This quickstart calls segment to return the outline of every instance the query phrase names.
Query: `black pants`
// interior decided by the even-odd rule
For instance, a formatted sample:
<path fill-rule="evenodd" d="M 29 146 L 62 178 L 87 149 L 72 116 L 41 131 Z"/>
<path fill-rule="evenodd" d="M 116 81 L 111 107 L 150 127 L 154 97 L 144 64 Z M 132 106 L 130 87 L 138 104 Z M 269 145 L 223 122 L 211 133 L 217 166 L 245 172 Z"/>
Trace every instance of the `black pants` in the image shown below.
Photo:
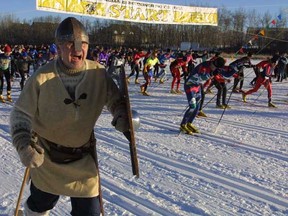
<path fill-rule="evenodd" d="M 7 84 L 7 92 L 10 91 L 11 91 L 11 77 L 9 69 L 5 70 L 0 70 L 0 94 L 1 96 L 3 92 L 4 80 L 4 76 Z"/>
<path fill-rule="evenodd" d="M 59 195 L 55 195 L 41 191 L 41 190 L 37 189 L 31 181 L 30 192 L 31 194 L 28 199 L 27 202 L 29 209 L 35 212 L 39 212 L 39 213 L 47 211 L 53 209 L 59 199 Z M 100 206 L 99 197 L 85 198 L 79 198 L 71 197 L 72 212 L 71 213 L 72 216 L 99 216 L 100 214 Z"/>
<path fill-rule="evenodd" d="M 131 63 L 131 72 L 128 77 L 128 78 L 132 77 L 135 73 L 136 71 L 136 75 L 135 80 L 137 80 L 139 76 L 140 66 L 139 64 Z"/>
<path fill-rule="evenodd" d="M 214 84 L 218 91 L 217 92 L 216 106 L 217 104 L 218 106 L 221 105 L 221 98 L 222 100 L 222 105 L 227 105 L 226 102 L 227 92 L 227 88 L 226 83 L 222 83 L 215 81 L 214 80 Z"/>
<path fill-rule="evenodd" d="M 21 77 L 20 86 L 20 87 L 22 91 L 24 87 L 24 83 L 26 79 L 25 76 L 26 73 L 27 75 L 29 71 L 25 71 L 20 69 L 19 72 Z"/>
<path fill-rule="evenodd" d="M 243 86 L 244 82 L 244 72 L 243 68 L 240 68 L 240 70 L 238 72 L 239 77 L 238 78 L 234 78 L 234 82 L 232 91 L 233 90 L 236 90 L 238 84 L 240 81 L 240 84 L 239 89 L 241 90 Z"/>
<path fill-rule="evenodd" d="M 202 110 L 205 98 L 205 94 L 203 85 L 202 83 L 200 87 L 201 95 L 201 99 L 200 103 L 199 110 Z"/>

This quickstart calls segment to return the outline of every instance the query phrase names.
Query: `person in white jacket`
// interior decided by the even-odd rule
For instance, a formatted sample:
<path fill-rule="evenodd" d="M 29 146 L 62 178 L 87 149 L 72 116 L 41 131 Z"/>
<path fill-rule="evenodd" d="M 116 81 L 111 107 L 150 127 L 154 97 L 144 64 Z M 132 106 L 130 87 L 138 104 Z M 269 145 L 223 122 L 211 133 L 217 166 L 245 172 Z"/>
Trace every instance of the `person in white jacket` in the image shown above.
<path fill-rule="evenodd" d="M 72 17 L 68 17 L 60 23 L 56 31 L 56 42 L 58 54 L 57 58 L 41 67 L 28 79 L 11 113 L 10 122 L 12 141 L 24 166 L 29 167 L 31 176 L 30 195 L 24 205 L 24 215 L 48 215 L 50 210 L 56 205 L 60 195 L 71 197 L 72 215 L 77 216 L 100 215 L 101 207 L 98 168 L 95 159 L 95 147 L 96 143 L 93 128 L 105 105 L 113 116 L 112 124 L 119 132 L 128 132 L 129 126 L 125 101 L 116 85 L 103 66 L 96 62 L 86 59 L 89 42 L 89 37 L 82 23 Z M 35 139 L 31 139 L 32 134 Z"/>

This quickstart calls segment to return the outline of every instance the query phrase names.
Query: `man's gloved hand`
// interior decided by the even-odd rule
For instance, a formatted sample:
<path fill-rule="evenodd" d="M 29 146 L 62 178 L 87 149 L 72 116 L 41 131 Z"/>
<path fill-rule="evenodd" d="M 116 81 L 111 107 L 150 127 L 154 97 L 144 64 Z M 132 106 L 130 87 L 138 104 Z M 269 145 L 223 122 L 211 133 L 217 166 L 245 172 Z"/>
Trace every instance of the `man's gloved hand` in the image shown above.
<path fill-rule="evenodd" d="M 120 116 L 115 116 L 112 122 L 112 125 L 115 126 L 116 130 L 117 130 L 121 132 L 128 131 L 129 129 L 129 120 L 127 115 L 118 115 Z"/>
<path fill-rule="evenodd" d="M 43 164 L 44 160 L 44 149 L 40 146 L 36 144 L 32 144 L 20 146 L 17 150 L 18 153 L 21 161 L 24 166 L 32 168 L 40 167 Z"/>

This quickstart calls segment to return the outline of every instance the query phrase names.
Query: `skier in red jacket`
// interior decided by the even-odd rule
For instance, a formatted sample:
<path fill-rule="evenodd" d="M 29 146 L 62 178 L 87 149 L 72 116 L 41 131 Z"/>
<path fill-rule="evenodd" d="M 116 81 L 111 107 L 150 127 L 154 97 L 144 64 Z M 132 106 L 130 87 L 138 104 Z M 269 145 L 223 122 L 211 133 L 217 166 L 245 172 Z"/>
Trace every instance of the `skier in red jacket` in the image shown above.
<path fill-rule="evenodd" d="M 251 94 L 258 91 L 258 90 L 262 85 L 267 89 L 268 95 L 268 107 L 277 107 L 271 102 L 272 98 L 272 84 L 271 79 L 274 66 L 275 68 L 276 62 L 272 59 L 268 59 L 270 60 L 266 60 L 262 61 L 255 66 L 258 68 L 263 70 L 261 71 L 260 71 L 259 75 L 256 80 L 255 86 L 251 89 L 247 91 L 244 91 L 243 90 L 242 95 L 243 102 L 247 102 L 246 100 L 247 95 Z"/>

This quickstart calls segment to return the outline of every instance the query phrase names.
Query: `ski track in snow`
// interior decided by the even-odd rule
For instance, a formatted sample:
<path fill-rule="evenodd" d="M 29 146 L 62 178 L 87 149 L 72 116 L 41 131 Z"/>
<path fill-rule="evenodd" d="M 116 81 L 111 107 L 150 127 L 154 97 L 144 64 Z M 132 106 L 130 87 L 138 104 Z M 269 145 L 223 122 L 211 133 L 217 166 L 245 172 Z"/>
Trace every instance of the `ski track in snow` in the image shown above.
<path fill-rule="evenodd" d="M 133 109 L 137 110 L 141 117 L 141 128 L 136 132 L 137 148 L 139 161 L 140 175 L 139 179 L 132 176 L 129 148 L 128 143 L 122 134 L 116 131 L 110 124 L 112 117 L 105 109 L 95 128 L 105 211 L 106 215 L 163 215 L 172 216 L 201 215 L 205 216 L 212 215 L 252 215 L 277 215 L 281 216 L 288 215 L 288 179 L 287 175 L 288 159 L 287 139 L 288 135 L 288 105 L 285 101 L 284 95 L 288 94 L 287 81 L 283 83 L 273 83 L 273 95 L 278 109 L 267 108 L 267 91 L 261 92 L 263 87 L 247 98 L 251 104 L 242 104 L 241 99 L 241 94 L 232 94 L 229 103 L 233 109 L 226 110 L 219 124 L 219 118 L 224 110 L 214 109 L 216 98 L 212 99 L 214 95 L 206 95 L 204 111 L 209 118 L 195 118 L 195 124 L 202 133 L 194 137 L 178 133 L 179 125 L 187 105 L 186 96 L 169 94 L 172 79 L 168 74 L 168 82 L 161 85 L 153 82 L 148 89 L 151 97 L 144 97 L 139 93 L 140 87 L 132 82 L 129 86 L 130 98 Z M 0 142 L 1 148 L 0 157 L 2 162 L 0 168 L 1 192 L 0 205 L 0 216 L 13 215 L 22 181 L 24 170 L 12 145 L 9 133 L 9 113 L 14 103 L 0 104 L 1 117 L 0 122 Z M 71 209 L 69 197 L 61 197 L 56 207 L 52 210 L 51 215 L 68 215 Z M 253 77 L 253 73 L 247 69 L 245 75 L 244 90 L 251 88 L 247 85 Z M 12 93 L 13 100 L 17 99 L 19 93 L 17 83 L 14 82 Z M 29 194 L 29 186 L 26 185 L 21 205 Z M 227 97 L 231 96 L 229 89 Z M 127 68 L 127 74 L 131 71 Z M 214 87 L 213 92 L 217 93 Z"/>

